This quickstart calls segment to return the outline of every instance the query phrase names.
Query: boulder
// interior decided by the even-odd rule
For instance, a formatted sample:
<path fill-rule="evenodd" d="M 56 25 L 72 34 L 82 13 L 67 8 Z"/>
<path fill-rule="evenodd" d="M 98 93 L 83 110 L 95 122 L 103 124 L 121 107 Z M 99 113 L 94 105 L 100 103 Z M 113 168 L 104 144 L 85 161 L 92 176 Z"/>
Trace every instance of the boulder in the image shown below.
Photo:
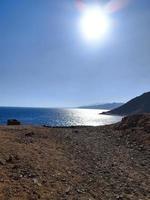
<path fill-rule="evenodd" d="M 21 125 L 21 122 L 15 119 L 11 119 L 7 120 L 7 125 Z"/>

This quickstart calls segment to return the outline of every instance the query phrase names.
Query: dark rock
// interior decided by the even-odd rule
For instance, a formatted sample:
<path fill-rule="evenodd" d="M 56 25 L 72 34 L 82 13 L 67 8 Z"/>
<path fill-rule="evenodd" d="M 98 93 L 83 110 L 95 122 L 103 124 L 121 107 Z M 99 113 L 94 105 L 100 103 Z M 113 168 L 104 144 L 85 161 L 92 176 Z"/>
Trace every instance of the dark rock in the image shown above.
<path fill-rule="evenodd" d="M 7 121 L 7 125 L 21 125 L 21 122 L 15 119 L 10 119 Z"/>
<path fill-rule="evenodd" d="M 26 133 L 25 136 L 28 137 L 32 137 L 34 134 L 34 132 L 28 132 L 30 133 Z"/>

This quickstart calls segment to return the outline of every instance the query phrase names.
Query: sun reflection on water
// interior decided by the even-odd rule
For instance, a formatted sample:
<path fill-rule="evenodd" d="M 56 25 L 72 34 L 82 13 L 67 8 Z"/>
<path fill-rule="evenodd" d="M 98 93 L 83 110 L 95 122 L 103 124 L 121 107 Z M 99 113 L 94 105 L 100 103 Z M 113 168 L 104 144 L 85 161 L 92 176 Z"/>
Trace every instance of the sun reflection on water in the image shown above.
<path fill-rule="evenodd" d="M 101 113 L 107 110 L 90 109 L 68 109 L 70 110 L 66 110 L 68 117 L 68 125 L 77 125 L 94 126 L 105 125 L 115 123 L 121 120 L 122 118 L 123 117 L 117 116 L 116 116 L 100 114 Z"/>

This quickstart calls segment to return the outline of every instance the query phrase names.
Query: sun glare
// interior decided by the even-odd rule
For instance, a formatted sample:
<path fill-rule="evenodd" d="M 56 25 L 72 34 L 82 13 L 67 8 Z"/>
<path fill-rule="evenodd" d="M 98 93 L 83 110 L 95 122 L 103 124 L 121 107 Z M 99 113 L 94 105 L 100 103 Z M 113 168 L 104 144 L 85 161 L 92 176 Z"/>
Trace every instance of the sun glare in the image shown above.
<path fill-rule="evenodd" d="M 83 12 L 80 21 L 80 29 L 82 34 L 85 39 L 93 41 L 96 40 L 96 41 L 100 39 L 106 35 L 109 29 L 110 23 L 109 17 L 107 13 L 105 12 L 104 11 L 101 7 L 97 6 L 89 6 L 89 7 L 82 11 Z"/>

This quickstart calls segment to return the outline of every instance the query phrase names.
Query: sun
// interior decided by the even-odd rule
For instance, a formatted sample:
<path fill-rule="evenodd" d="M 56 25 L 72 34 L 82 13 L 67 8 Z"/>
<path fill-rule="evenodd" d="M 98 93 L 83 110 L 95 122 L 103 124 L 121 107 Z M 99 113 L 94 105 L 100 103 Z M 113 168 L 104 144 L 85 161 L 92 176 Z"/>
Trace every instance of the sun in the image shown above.
<path fill-rule="evenodd" d="M 85 39 L 93 41 L 98 40 L 105 36 L 109 30 L 110 24 L 110 20 L 108 14 L 99 6 L 90 6 L 86 8 L 82 11 L 82 14 L 80 20 L 80 29 L 82 34 Z"/>

